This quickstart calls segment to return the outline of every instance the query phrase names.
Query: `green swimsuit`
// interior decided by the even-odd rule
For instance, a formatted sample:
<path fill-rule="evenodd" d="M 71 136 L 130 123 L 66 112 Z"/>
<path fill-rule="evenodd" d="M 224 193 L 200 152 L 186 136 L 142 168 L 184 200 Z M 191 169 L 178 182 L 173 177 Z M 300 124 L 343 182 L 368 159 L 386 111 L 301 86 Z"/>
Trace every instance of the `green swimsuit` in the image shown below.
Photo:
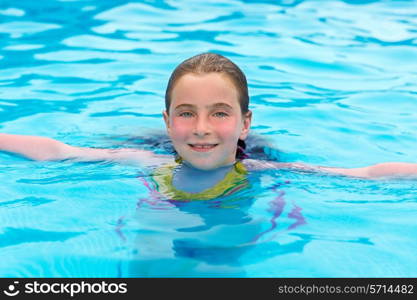
<path fill-rule="evenodd" d="M 155 182 L 157 191 L 173 200 L 181 200 L 185 201 L 190 200 L 208 200 L 229 195 L 247 187 L 249 184 L 246 176 L 248 172 L 241 161 L 237 161 L 223 179 L 213 186 L 200 192 L 194 193 L 187 192 L 176 189 L 173 184 L 173 177 L 174 169 L 179 165 L 178 163 L 164 166 L 155 170 L 152 177 L 154 182 Z"/>

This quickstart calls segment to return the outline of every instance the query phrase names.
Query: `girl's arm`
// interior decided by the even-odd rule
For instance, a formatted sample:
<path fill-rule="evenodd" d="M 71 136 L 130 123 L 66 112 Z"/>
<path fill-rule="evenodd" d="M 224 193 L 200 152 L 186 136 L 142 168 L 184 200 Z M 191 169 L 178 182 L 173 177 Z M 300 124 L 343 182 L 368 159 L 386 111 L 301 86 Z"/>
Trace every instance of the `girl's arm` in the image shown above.
<path fill-rule="evenodd" d="M 64 160 L 69 159 L 77 161 L 114 161 L 130 163 L 137 163 L 143 165 L 156 165 L 169 160 L 169 156 L 163 155 L 156 155 L 150 151 L 135 149 L 108 149 L 84 148 L 71 146 L 50 138 L 31 136 L 4 134 L 0 134 L 0 150 L 21 155 L 29 159 L 50 161 L 55 160 Z"/>
<path fill-rule="evenodd" d="M 344 168 L 317 167 L 322 171 L 350 176 L 369 178 L 391 177 L 417 176 L 417 164 L 413 163 L 387 162 L 360 168 L 352 168 L 350 169 Z"/>
<path fill-rule="evenodd" d="M 413 176 L 417 176 L 417 164 L 411 163 L 392 162 L 382 163 L 360 168 L 338 168 L 328 167 L 309 165 L 301 163 L 282 163 L 267 161 L 260 161 L 248 159 L 246 164 L 251 170 L 272 169 L 290 169 L 313 172 L 323 172 L 343 175 L 355 177 L 368 178 L 393 177 Z"/>

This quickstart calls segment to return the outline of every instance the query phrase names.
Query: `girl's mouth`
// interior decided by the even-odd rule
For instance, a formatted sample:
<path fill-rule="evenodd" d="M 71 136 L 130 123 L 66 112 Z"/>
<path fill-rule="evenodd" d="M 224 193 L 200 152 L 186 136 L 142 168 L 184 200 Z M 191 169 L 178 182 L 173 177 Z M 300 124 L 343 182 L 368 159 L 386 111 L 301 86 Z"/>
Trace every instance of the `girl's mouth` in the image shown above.
<path fill-rule="evenodd" d="M 200 152 L 206 152 L 211 150 L 217 146 L 219 144 L 189 144 L 189 145 L 192 149 L 192 150 Z"/>

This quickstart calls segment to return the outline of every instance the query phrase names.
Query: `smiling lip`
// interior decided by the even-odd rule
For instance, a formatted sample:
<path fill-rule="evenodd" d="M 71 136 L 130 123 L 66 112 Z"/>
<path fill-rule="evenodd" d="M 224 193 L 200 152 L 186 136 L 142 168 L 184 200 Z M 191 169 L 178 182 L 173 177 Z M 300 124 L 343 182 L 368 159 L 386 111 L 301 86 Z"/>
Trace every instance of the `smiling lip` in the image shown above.
<path fill-rule="evenodd" d="M 199 152 L 207 152 L 211 150 L 217 146 L 219 144 L 210 144 L 204 143 L 206 144 L 189 144 L 192 150 Z"/>

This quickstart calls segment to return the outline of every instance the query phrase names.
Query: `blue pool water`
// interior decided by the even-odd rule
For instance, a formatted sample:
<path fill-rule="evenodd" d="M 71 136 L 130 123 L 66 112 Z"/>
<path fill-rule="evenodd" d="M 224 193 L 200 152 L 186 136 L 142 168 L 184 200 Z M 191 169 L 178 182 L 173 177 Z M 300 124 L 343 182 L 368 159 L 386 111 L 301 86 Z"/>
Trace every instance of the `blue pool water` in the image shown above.
<path fill-rule="evenodd" d="M 164 129 L 161 115 L 165 87 L 171 71 L 182 60 L 198 53 L 212 51 L 228 56 L 244 70 L 248 78 L 253 113 L 253 132 L 269 141 L 277 150 L 270 154 L 272 158 L 327 166 L 356 167 L 389 161 L 417 162 L 417 122 L 417 1 L 304 1 L 298 0 L 264 1 L 127 1 L 123 0 L 103 1 L 23 1 L 1 0 L 0 5 L 0 128 L 5 133 L 48 136 L 72 145 L 100 147 L 138 147 L 138 136 L 151 136 Z M 35 162 L 0 152 L 0 277 L 111 277 L 174 276 L 207 277 L 417 277 L 417 200 L 417 179 L 391 179 L 369 180 L 283 171 L 270 171 L 251 175 L 254 184 L 249 191 L 221 201 L 191 202 L 154 201 L 142 171 L 136 167 L 105 163 Z"/>

